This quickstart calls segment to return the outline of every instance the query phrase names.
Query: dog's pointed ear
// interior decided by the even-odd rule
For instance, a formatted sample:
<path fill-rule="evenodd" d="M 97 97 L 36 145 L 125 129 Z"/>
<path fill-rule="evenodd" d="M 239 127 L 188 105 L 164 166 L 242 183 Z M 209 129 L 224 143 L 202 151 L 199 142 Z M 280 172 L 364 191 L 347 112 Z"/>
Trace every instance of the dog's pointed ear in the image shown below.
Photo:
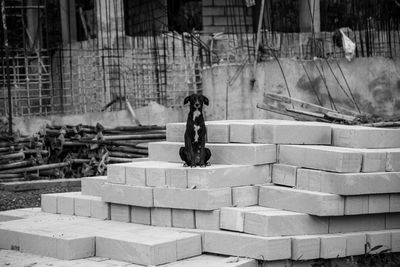
<path fill-rule="evenodd" d="M 188 103 L 190 100 L 190 96 L 187 96 L 184 100 L 184 105 Z"/>
<path fill-rule="evenodd" d="M 208 106 L 209 104 L 209 99 L 207 97 L 203 96 L 204 98 L 204 104 Z"/>

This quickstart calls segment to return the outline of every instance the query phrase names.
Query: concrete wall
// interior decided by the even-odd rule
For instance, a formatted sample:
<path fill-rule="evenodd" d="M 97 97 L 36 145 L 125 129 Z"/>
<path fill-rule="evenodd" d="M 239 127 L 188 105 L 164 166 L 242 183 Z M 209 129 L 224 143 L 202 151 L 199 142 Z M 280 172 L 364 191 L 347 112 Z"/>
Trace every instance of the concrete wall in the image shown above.
<path fill-rule="evenodd" d="M 334 99 L 336 105 L 356 111 L 351 101 L 345 94 L 339 84 L 349 93 L 346 84 L 346 80 L 356 100 L 362 111 L 369 114 L 384 116 L 400 115 L 400 58 L 393 59 L 377 57 L 373 58 L 357 58 L 351 62 L 342 59 L 327 61 L 320 59 L 313 61 L 301 61 L 294 59 L 279 59 L 285 74 L 292 97 L 313 103 L 318 104 L 314 89 L 318 92 L 324 106 L 330 107 L 327 90 L 323 79 L 325 79 L 330 92 Z M 257 103 L 262 103 L 265 91 L 279 94 L 288 95 L 282 73 L 275 59 L 258 64 L 254 88 L 250 83 L 252 65 L 224 65 L 215 66 L 204 71 L 203 76 L 204 94 L 210 98 L 210 106 L 207 111 L 207 120 L 224 119 L 275 118 L 280 116 L 256 108 Z M 344 73 L 345 81 L 337 64 Z M 306 69 L 311 81 L 311 84 L 304 69 Z"/>

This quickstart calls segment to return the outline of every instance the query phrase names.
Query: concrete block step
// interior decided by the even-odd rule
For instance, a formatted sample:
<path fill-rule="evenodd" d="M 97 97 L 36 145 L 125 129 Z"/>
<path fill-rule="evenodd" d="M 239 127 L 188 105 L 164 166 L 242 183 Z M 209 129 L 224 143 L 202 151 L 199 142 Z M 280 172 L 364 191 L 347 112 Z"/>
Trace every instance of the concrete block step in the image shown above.
<path fill-rule="evenodd" d="M 173 163 L 158 161 L 149 161 L 147 162 L 142 162 L 126 165 L 111 165 L 108 176 L 108 183 L 124 184 L 134 186 L 162 187 L 166 186 L 172 188 L 191 188 L 194 186 L 197 188 L 214 188 L 240 186 L 265 183 L 270 182 L 270 168 L 269 164 L 257 165 L 258 166 L 248 165 L 212 165 L 204 168 L 200 167 L 193 168 L 185 167 L 180 163 Z"/>
<path fill-rule="evenodd" d="M 93 177 L 87 177 L 81 178 L 81 191 L 82 195 L 101 196 L 102 194 L 102 186 L 107 180 L 107 176 L 97 176 Z"/>
<path fill-rule="evenodd" d="M 308 191 L 289 188 L 278 186 L 260 186 L 259 197 L 259 206 L 274 208 L 320 216 L 340 216 L 344 215 L 344 198 L 338 195 L 326 193 Z"/>
<path fill-rule="evenodd" d="M 297 176 L 297 171 L 299 167 L 291 165 L 276 163 L 271 166 L 272 172 L 271 177 L 274 184 L 287 186 L 290 187 L 294 187 L 296 186 Z"/>
<path fill-rule="evenodd" d="M 343 147 L 362 148 L 400 148 L 400 129 L 389 129 L 369 127 L 359 126 L 352 126 L 332 124 L 331 126 L 332 130 L 332 145 L 337 146 Z"/>
<path fill-rule="evenodd" d="M 348 151 L 350 150 L 337 147 L 325 146 L 295 145 L 280 145 L 278 149 L 279 163 L 296 166 L 335 172 L 345 172 L 349 173 L 354 172 L 360 172 L 362 161 L 362 153 L 360 152 Z"/>
<path fill-rule="evenodd" d="M 375 194 L 396 193 L 400 193 L 400 172 L 388 172 L 366 173 L 335 173 L 317 170 L 303 169 L 297 169 L 297 180 L 296 187 L 299 189 L 345 195 L 362 195 Z"/>
<path fill-rule="evenodd" d="M 270 144 L 235 144 L 231 143 L 227 144 L 221 144 L 207 143 L 206 147 L 210 149 L 212 155 L 209 162 L 212 164 L 228 164 L 251 165 L 267 164 L 276 162 L 276 145 Z M 154 142 L 149 144 L 149 159 L 155 161 L 178 162 L 182 162 L 182 161 L 179 155 L 179 149 L 185 145 L 181 142 Z"/>

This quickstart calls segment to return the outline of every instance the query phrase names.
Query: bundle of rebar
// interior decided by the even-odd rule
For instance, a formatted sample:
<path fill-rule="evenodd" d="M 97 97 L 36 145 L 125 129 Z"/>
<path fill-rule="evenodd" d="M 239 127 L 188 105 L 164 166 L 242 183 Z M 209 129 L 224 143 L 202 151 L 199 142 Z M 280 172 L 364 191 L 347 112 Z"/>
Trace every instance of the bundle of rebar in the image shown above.
<path fill-rule="evenodd" d="M 111 163 L 131 162 L 137 158 L 144 158 L 148 156 L 147 142 L 166 140 L 165 127 L 156 125 L 119 127 L 107 129 L 98 123 L 97 126 L 79 125 L 48 126 L 32 137 L 6 136 L 5 134 L 0 137 L 0 182 L 40 179 L 71 178 L 76 178 L 106 174 L 106 164 Z"/>

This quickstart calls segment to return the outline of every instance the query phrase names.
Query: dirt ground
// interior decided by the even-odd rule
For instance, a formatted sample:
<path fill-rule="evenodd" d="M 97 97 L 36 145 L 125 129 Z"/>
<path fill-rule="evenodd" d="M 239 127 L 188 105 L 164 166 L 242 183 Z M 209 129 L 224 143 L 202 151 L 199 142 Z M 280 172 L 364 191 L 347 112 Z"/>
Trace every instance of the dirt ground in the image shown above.
<path fill-rule="evenodd" d="M 56 187 L 51 187 L 39 190 L 26 191 L 22 192 L 12 192 L 4 191 L 0 190 L 0 211 L 15 209 L 21 208 L 38 207 L 40 206 L 41 198 L 41 194 L 52 193 L 65 192 L 69 192 L 80 191 L 80 187 L 75 188 L 55 186 Z"/>

